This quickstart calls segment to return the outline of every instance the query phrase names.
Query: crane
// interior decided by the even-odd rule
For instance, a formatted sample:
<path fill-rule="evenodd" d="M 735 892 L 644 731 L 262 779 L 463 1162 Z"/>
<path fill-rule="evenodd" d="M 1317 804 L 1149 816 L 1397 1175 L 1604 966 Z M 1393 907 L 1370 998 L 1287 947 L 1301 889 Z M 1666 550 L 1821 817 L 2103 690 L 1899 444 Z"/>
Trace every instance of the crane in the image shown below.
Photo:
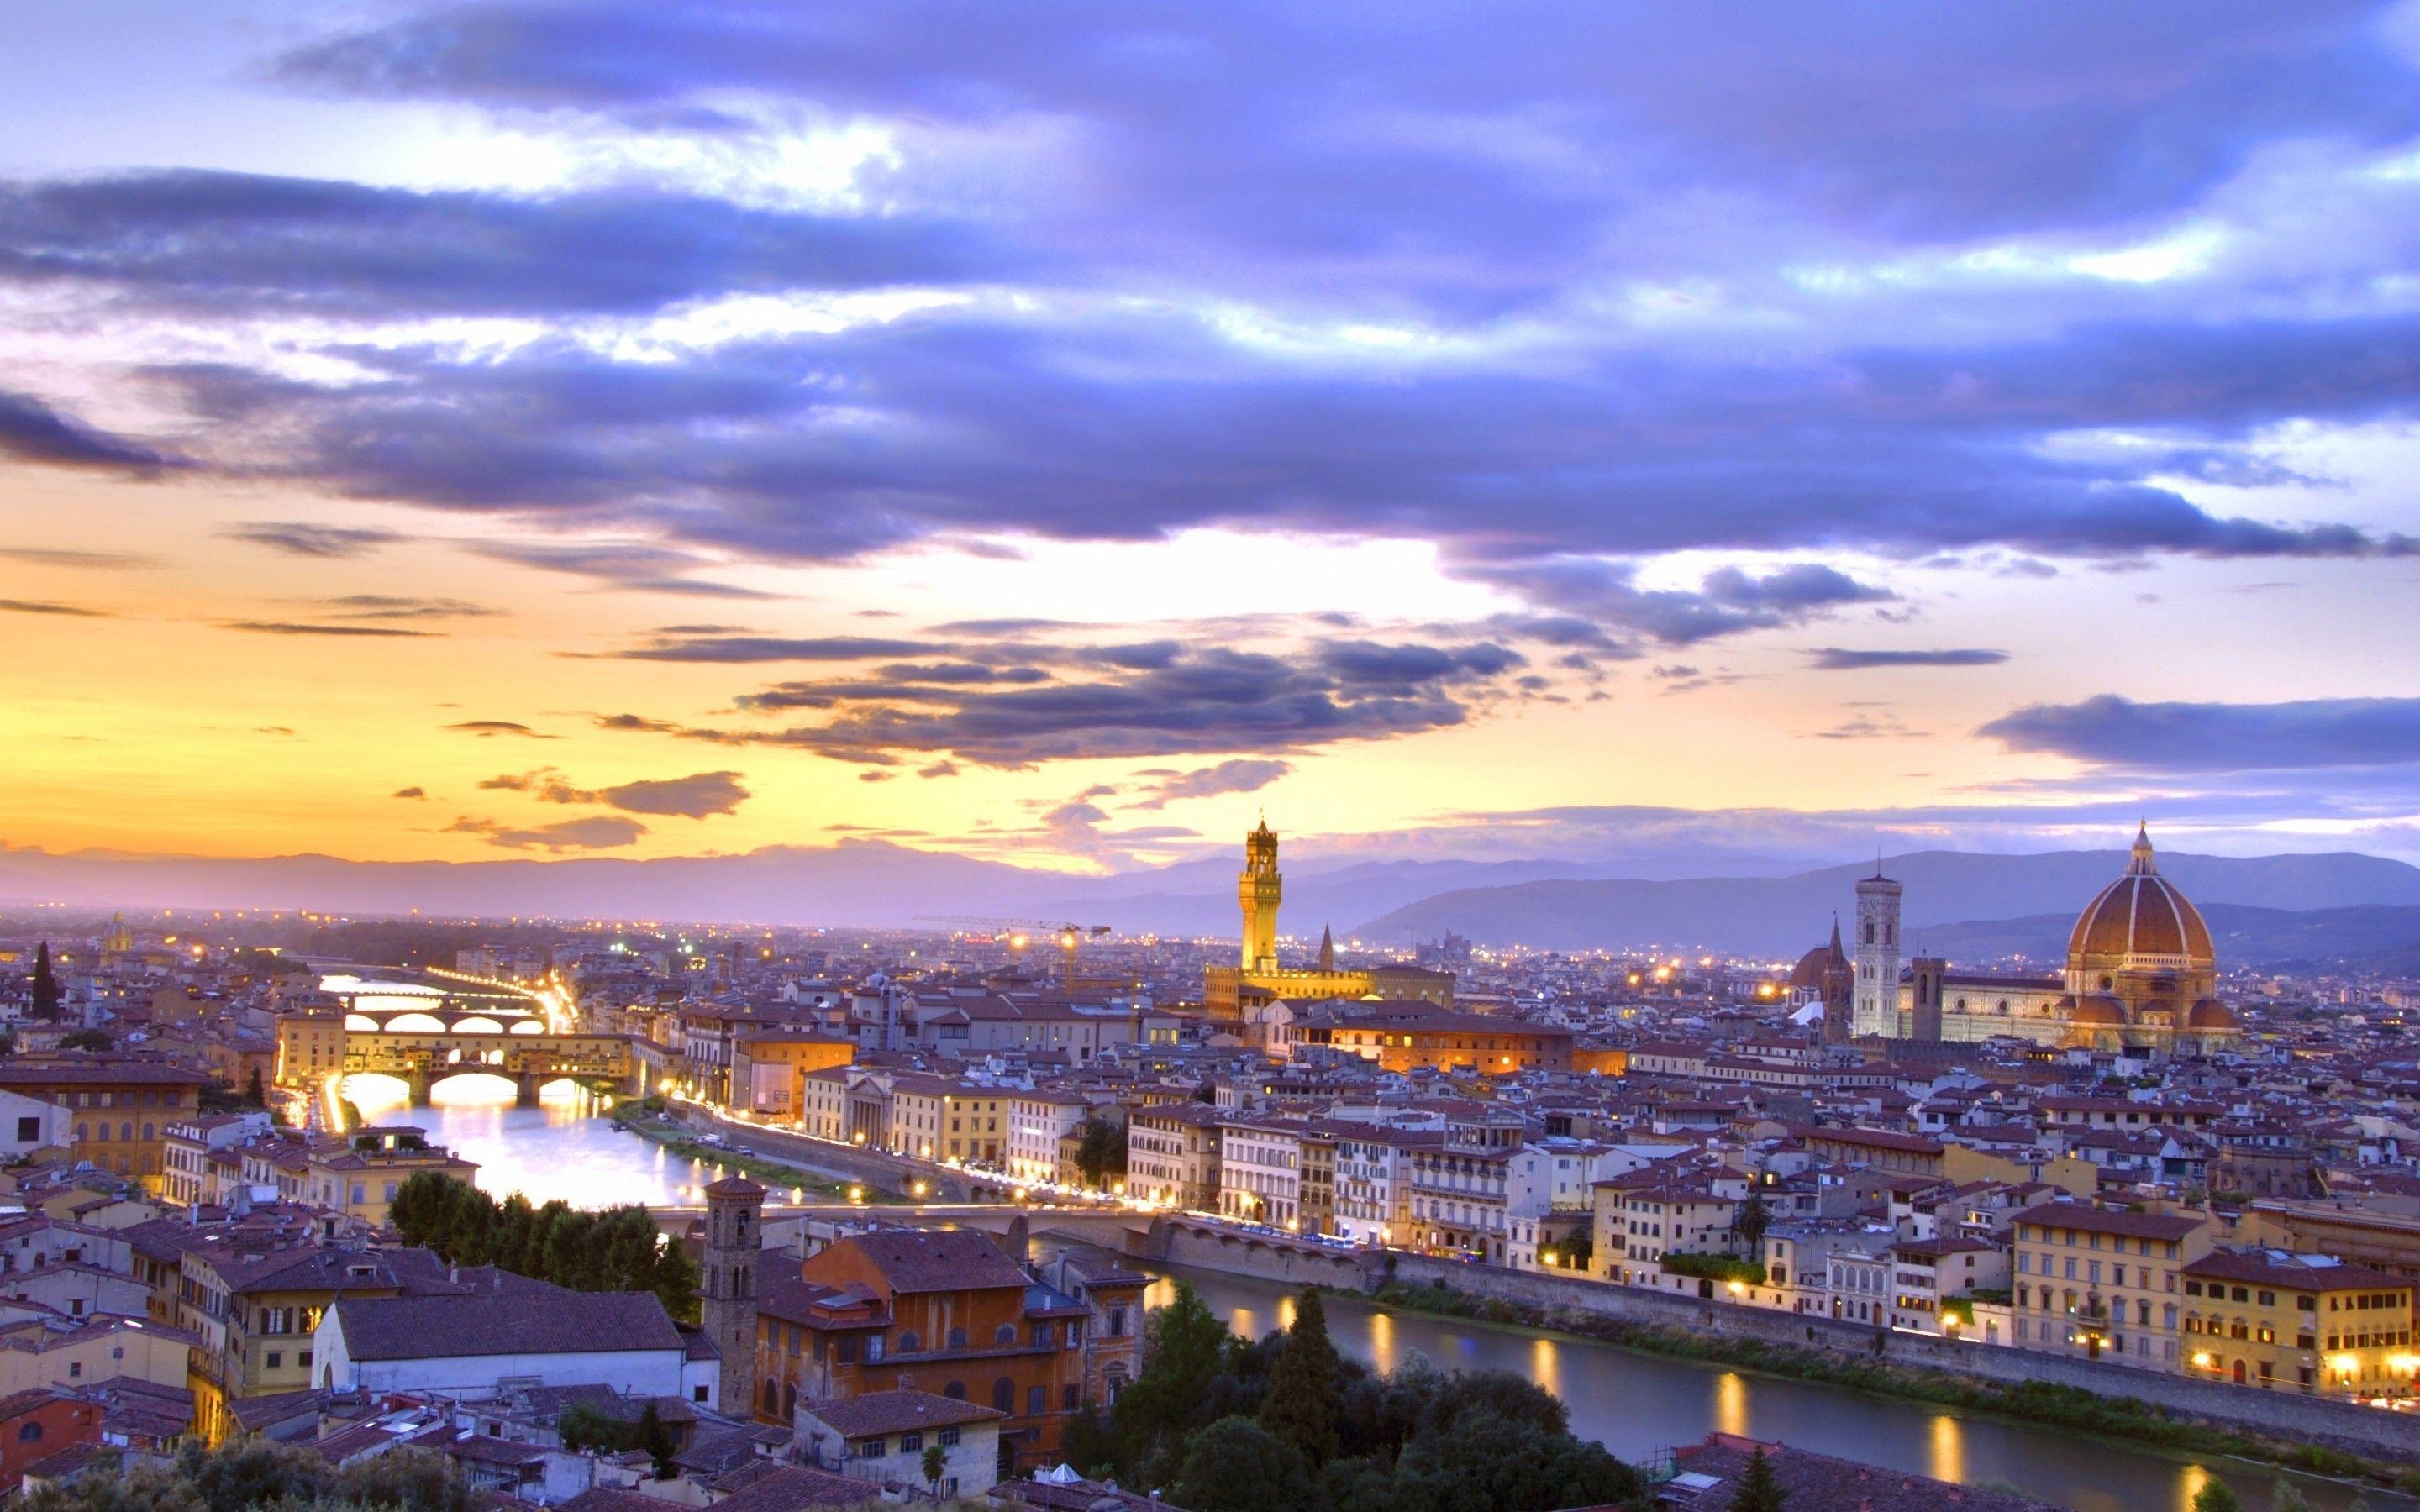
<path fill-rule="evenodd" d="M 1112 933 L 1112 927 L 1040 919 L 919 915 L 918 920 L 1001 932 L 1035 931 L 1057 933 L 1064 957 L 1064 979 L 1072 984 L 1075 980 L 1078 948 L 1086 938 L 1096 938 Z M 1020 933 L 1011 938 L 1012 949 L 1023 949 L 1026 937 Z"/>

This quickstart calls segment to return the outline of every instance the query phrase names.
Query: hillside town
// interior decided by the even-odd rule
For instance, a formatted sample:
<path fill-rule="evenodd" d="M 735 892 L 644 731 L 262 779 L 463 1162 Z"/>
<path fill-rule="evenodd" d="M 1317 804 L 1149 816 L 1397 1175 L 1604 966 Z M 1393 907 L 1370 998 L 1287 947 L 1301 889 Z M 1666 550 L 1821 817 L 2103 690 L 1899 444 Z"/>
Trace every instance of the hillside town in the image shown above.
<path fill-rule="evenodd" d="M 2420 1042 L 2404 1032 L 2413 981 L 2229 968 L 2141 833 L 2126 872 L 2080 909 L 2066 962 L 1949 964 L 1900 940 L 1898 884 L 1876 871 L 1795 962 L 1495 951 L 1451 936 L 1406 952 L 1280 933 L 1279 838 L 1263 824 L 1237 876 L 1242 943 L 1121 937 L 1033 919 L 858 933 L 590 922 L 427 923 L 220 912 L 13 920 L 0 949 L 0 1134 L 9 1134 L 0 1227 L 0 1489 L 65 1486 L 102 1459 L 264 1440 L 309 1445 L 339 1469 L 403 1447 L 440 1453 L 497 1499 L 599 1511 L 980 1498 L 1054 1508 L 1150 1504 L 1095 1472 L 1100 1426 L 1144 1374 L 1167 1264 L 1373 1290 L 1446 1263 L 1437 1285 L 1499 1298 L 1542 1276 L 1580 1307 L 1685 1306 L 1713 1334 L 1791 1326 L 1969 1368 L 2132 1397 L 2174 1381 L 2397 1415 L 2415 1413 L 2414 1288 L 2420 1288 Z M 503 1184 L 414 1114 L 466 1075 L 511 1090 L 505 1105 L 586 1098 L 625 1134 L 700 1162 L 680 1200 L 591 1217 Z M 1667 1505 L 1742 1473 L 1754 1441 L 1719 1435 L 1653 1469 Z M 365 1119 L 357 1097 L 381 1077 L 399 1084 L 401 1111 Z M 1817 1485 L 1824 1457 L 1776 1450 L 1774 1463 Z"/>

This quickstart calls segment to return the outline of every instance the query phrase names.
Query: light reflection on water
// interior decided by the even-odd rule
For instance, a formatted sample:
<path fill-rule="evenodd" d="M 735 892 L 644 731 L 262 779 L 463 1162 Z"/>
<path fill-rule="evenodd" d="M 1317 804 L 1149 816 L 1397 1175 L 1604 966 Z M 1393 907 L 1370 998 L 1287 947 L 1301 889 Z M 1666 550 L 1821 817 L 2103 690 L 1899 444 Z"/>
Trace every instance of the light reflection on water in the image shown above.
<path fill-rule="evenodd" d="M 1339 1352 L 1382 1370 L 1398 1369 L 1417 1353 L 1446 1368 L 1501 1368 L 1541 1382 L 1565 1401 L 1575 1430 L 1627 1459 L 1645 1460 L 1715 1429 L 1804 1447 L 1893 1470 L 1970 1484 L 2014 1486 L 2033 1497 L 2082 1512 L 2187 1512 L 2195 1494 L 2212 1479 L 2225 1479 L 2248 1508 L 2268 1505 L 2275 1475 L 2261 1467 L 2228 1459 L 2211 1468 L 2055 1429 L 1869 1396 L 1822 1384 L 1761 1377 L 1717 1365 L 1637 1355 L 1588 1341 L 1549 1338 L 1422 1315 L 1388 1313 L 1352 1297 L 1330 1294 L 1325 1310 Z M 1293 1292 L 1274 1283 L 1190 1270 L 1181 1273 L 1212 1311 L 1247 1337 L 1274 1327 Z M 2344 1512 L 2352 1491 L 2333 1483 L 2297 1476 L 2294 1483 L 2317 1512 Z M 1157 1277 L 1145 1297 L 1154 1307 L 1172 1301 L 1174 1271 L 1128 1260 Z M 2368 1503 L 2379 1512 L 2420 1506 L 2412 1500 L 2372 1490 Z"/>
<path fill-rule="evenodd" d="M 346 1078 L 345 1092 L 370 1123 L 408 1123 L 427 1129 L 429 1140 L 480 1165 L 476 1184 L 498 1198 L 519 1190 L 537 1204 L 558 1197 L 577 1207 L 598 1208 L 635 1202 L 658 1207 L 698 1203 L 698 1190 L 723 1174 L 721 1166 L 682 1158 L 597 1116 L 597 1099 L 566 1083 L 548 1088 L 537 1108 L 515 1107 L 513 1083 L 501 1077 L 467 1074 L 439 1083 L 432 1090 L 432 1106 L 411 1107 L 406 1084 L 385 1076 L 356 1074 Z"/>

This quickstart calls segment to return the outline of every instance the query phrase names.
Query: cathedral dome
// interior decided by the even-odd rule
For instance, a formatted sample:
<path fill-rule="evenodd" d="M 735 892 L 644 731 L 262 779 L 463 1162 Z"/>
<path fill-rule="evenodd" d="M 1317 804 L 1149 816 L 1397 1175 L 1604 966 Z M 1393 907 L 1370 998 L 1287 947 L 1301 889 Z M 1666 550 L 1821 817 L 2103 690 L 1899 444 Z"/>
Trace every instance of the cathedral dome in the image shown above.
<path fill-rule="evenodd" d="M 2080 1026 L 2124 1026 L 2128 1021 L 2123 1005 L 2112 995 L 2094 994 L 2076 1001 L 2068 1013 L 2069 1023 Z"/>
<path fill-rule="evenodd" d="M 2215 964 L 2210 930 L 2195 907 L 2169 882 L 2159 874 L 2147 831 L 2139 831 L 2127 872 L 2102 890 L 2080 916 L 2071 936 L 2070 971 L 2171 967 L 2210 967 Z"/>
<path fill-rule="evenodd" d="M 2187 1028 L 2201 1030 L 2234 1030 L 2241 1027 L 2240 1021 L 2234 1011 L 2216 1000 L 2205 998 L 2195 1003 L 2189 1011 L 2186 1021 Z"/>

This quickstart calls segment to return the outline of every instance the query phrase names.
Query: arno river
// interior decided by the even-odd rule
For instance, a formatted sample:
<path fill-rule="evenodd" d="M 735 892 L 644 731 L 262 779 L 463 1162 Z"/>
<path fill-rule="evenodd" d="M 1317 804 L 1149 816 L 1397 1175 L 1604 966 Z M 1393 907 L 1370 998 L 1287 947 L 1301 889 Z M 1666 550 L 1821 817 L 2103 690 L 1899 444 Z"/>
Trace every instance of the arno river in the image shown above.
<path fill-rule="evenodd" d="M 1534 1379 L 1569 1406 L 1575 1430 L 1634 1460 L 1722 1429 L 1960 1482 L 2003 1484 L 2082 1512 L 2181 1512 L 2213 1473 L 2228 1481 L 2251 1508 L 2267 1505 L 2273 1475 L 2263 1468 L 2228 1461 L 2207 1467 L 2055 1430 L 1691 1363 L 1634 1355 L 1609 1347 L 1386 1311 L 1340 1298 L 1328 1306 L 1329 1326 L 1341 1351 L 1383 1370 L 1421 1354 L 1444 1368 L 1502 1368 Z M 396 1104 L 401 1084 L 355 1077 L 349 1091 L 371 1121 L 411 1122 L 481 1166 L 480 1185 L 497 1195 L 519 1189 L 539 1202 L 555 1196 L 584 1207 L 627 1202 L 670 1205 L 694 1201 L 697 1187 L 719 1174 L 712 1166 L 676 1158 L 594 1116 L 585 1102 L 551 1100 L 537 1109 L 514 1109 L 507 1083 L 484 1088 L 470 1078 L 440 1086 L 441 1106 L 407 1110 Z M 1291 1299 L 1282 1288 L 1252 1280 L 1187 1271 L 1183 1275 L 1238 1333 L 1259 1335 L 1291 1320 Z M 2332 1483 L 2297 1478 L 2310 1504 L 2325 1512 L 2345 1507 L 2350 1493 Z M 2378 1509 L 2420 1507 L 2418 1503 L 2372 1492 Z M 1164 1278 L 1151 1299 L 1158 1305 L 1173 1289 Z"/>

